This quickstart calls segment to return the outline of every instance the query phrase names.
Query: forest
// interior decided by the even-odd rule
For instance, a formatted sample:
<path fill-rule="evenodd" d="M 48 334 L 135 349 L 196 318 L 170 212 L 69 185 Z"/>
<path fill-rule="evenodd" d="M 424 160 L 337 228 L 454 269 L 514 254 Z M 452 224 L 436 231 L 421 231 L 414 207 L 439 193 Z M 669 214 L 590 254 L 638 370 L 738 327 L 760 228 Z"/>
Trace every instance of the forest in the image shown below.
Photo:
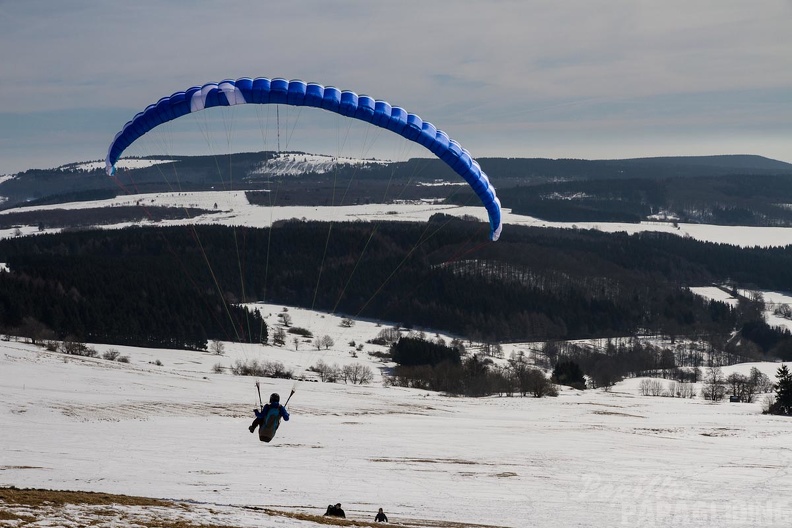
<path fill-rule="evenodd" d="M 530 186 L 524 185 L 509 189 L 503 204 L 516 213 L 552 221 L 580 222 L 589 221 L 629 222 L 637 223 L 654 215 L 660 215 L 677 222 L 723 225 L 792 226 L 792 178 L 785 176 L 763 176 L 760 181 L 755 175 L 723 175 L 717 177 L 645 179 L 590 180 L 555 182 Z M 465 198 L 458 196 L 454 200 L 459 201 Z"/>
<path fill-rule="evenodd" d="M 753 354 L 792 358 L 789 336 L 767 327 L 748 302 L 735 308 L 692 295 L 688 286 L 726 284 L 780 290 L 792 283 L 792 248 L 741 248 L 649 232 L 631 236 L 593 231 L 511 227 L 497 243 L 484 242 L 486 224 L 436 214 L 429 223 L 326 223 L 295 220 L 276 223 L 272 229 L 215 226 L 138 227 L 107 231 L 85 230 L 0 240 L 0 259 L 9 270 L 0 273 L 0 327 L 6 330 L 43 327 L 58 337 L 73 336 L 89 341 L 150 346 L 204 348 L 208 339 L 260 342 L 268 337 L 266 325 L 255 312 L 242 309 L 239 303 L 265 301 L 393 322 L 408 328 L 434 329 L 485 342 L 565 340 L 570 339 L 642 335 L 692 336 L 726 340 L 733 330 L 743 329 L 756 343 Z"/>

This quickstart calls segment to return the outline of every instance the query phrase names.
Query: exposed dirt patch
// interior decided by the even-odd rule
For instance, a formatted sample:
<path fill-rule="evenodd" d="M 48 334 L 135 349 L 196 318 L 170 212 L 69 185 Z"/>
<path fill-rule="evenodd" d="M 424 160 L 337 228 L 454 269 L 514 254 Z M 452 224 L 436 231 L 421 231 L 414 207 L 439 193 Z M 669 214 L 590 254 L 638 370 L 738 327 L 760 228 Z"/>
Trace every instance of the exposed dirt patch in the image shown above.
<path fill-rule="evenodd" d="M 462 459 L 446 459 L 442 458 L 436 459 L 412 458 L 377 458 L 375 459 L 371 459 L 372 462 L 382 462 L 405 463 L 439 464 L 451 464 L 474 465 L 487 465 L 480 462 Z"/>
<path fill-rule="evenodd" d="M 258 507 L 209 504 L 156 499 L 105 493 L 74 491 L 58 491 L 39 489 L 20 489 L 9 487 L 0 489 L 0 526 L 113 526 L 117 528 L 145 526 L 149 528 L 249 528 L 261 526 L 265 517 L 294 519 L 318 525 L 370 527 L 382 527 L 381 523 L 363 520 L 331 518 L 320 515 Z M 400 519 L 397 525 L 410 527 L 441 528 L 507 528 L 502 526 L 474 524 L 450 521 L 413 519 Z M 244 512 L 254 512 L 258 515 L 252 519 L 247 515 L 247 522 L 236 522 L 229 519 L 239 519 Z"/>
<path fill-rule="evenodd" d="M 643 416 L 631 414 L 619 412 L 609 411 L 593 411 L 593 414 L 602 415 L 606 415 L 619 416 L 637 418 L 645 418 L 645 416 Z"/>
<path fill-rule="evenodd" d="M 701 436 L 714 437 L 725 437 L 736 436 L 738 432 L 729 428 L 717 428 L 710 431 L 700 433 Z"/>

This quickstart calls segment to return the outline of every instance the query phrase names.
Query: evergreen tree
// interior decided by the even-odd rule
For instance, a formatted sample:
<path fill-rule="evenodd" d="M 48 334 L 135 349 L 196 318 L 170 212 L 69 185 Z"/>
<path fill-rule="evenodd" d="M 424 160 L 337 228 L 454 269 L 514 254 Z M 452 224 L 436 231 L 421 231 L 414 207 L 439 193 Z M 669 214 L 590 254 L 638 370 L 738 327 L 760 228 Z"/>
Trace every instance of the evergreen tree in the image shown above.
<path fill-rule="evenodd" d="M 403 337 L 391 346 L 391 354 L 393 361 L 404 366 L 429 365 L 433 366 L 447 361 L 454 364 L 461 363 L 459 351 L 453 348 L 428 341 L 419 338 Z"/>
<path fill-rule="evenodd" d="M 771 414 L 788 415 L 792 414 L 792 374 L 784 363 L 777 371 L 777 382 L 775 388 L 775 401 L 770 409 Z"/>
<path fill-rule="evenodd" d="M 582 370 L 578 364 L 571 360 L 562 360 L 557 363 L 553 371 L 552 377 L 552 381 L 560 385 L 565 385 L 580 389 L 585 389 L 585 378 Z"/>

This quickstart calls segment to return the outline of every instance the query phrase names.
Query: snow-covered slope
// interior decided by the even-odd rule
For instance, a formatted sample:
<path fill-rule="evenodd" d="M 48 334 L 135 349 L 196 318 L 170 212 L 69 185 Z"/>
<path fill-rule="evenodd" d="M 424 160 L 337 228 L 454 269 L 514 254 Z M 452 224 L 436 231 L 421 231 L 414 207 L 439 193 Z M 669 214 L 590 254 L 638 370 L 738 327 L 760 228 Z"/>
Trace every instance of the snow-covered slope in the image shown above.
<path fill-rule="evenodd" d="M 341 502 L 351 519 L 371 520 L 380 506 L 396 524 L 419 526 L 461 526 L 465 523 L 518 527 L 527 526 L 784 526 L 792 514 L 790 419 L 761 415 L 761 403 L 735 404 L 640 396 L 636 380 L 627 380 L 608 392 L 563 390 L 558 398 L 451 398 L 423 391 L 384 386 L 379 373 L 373 384 L 360 386 L 260 378 L 263 397 L 277 390 L 283 397 L 294 387 L 290 421 L 283 424 L 272 444 L 263 444 L 246 430 L 258 401 L 253 378 L 231 375 L 226 369 L 237 361 L 280 361 L 300 375 L 319 360 L 332 364 L 359 362 L 379 372 L 388 366 L 369 354 L 378 348 L 367 343 L 353 358 L 351 341 L 359 345 L 385 327 L 364 320 L 344 329 L 337 317 L 289 308 L 294 324 L 335 338 L 331 349 L 236 345 L 227 342 L 223 357 L 204 352 L 115 347 L 130 363 L 69 356 L 16 342 L 0 341 L 0 486 L 98 491 L 191 501 L 197 509 L 181 508 L 181 516 L 235 526 L 311 526 L 309 522 L 267 515 L 247 507 L 266 507 L 287 512 L 321 514 L 328 503 Z M 271 324 L 283 307 L 261 305 Z M 778 365 L 758 364 L 770 376 Z M 95 346 L 100 353 L 112 347 Z"/>
<path fill-rule="evenodd" d="M 355 166 L 360 167 L 386 165 L 390 162 L 384 160 L 351 158 L 347 157 L 337 157 L 326 155 L 302 153 L 287 153 L 278 154 L 260 165 L 252 174 L 268 174 L 274 176 L 294 176 L 313 172 L 323 174 L 337 170 L 341 166 Z"/>
<path fill-rule="evenodd" d="M 147 168 L 156 165 L 173 162 L 173 160 L 157 159 L 148 159 L 126 158 L 116 162 L 116 168 L 121 169 L 134 169 Z M 71 164 L 61 167 L 62 169 L 90 171 L 99 169 L 104 170 L 105 168 L 105 161 L 94 161 L 92 162 L 88 162 L 76 164 Z"/>
<path fill-rule="evenodd" d="M 182 192 L 147 194 L 130 194 L 112 199 L 30 207 L 21 207 L 3 210 L 0 214 L 40 210 L 90 208 L 142 204 L 154 206 L 200 207 L 215 211 L 211 214 L 196 216 L 187 220 L 161 220 L 156 225 L 175 225 L 187 223 L 203 223 L 268 227 L 275 221 L 296 218 L 323 221 L 427 221 L 433 214 L 443 213 L 461 217 L 474 217 L 485 223 L 487 218 L 485 208 L 477 206 L 459 206 L 423 201 L 410 203 L 373 204 L 330 207 L 292 206 L 261 207 L 249 204 L 242 191 L 210 191 L 206 192 Z M 700 224 L 680 224 L 676 227 L 666 223 L 643 222 L 639 224 L 591 222 L 587 223 L 549 222 L 512 213 L 506 208 L 503 215 L 505 230 L 510 225 L 541 226 L 545 227 L 591 229 L 607 232 L 624 232 L 631 234 L 647 231 L 664 232 L 706 241 L 730 244 L 745 247 L 765 247 L 792 245 L 792 228 L 766 227 L 724 226 Z M 38 232 L 37 226 L 20 226 L 21 234 L 30 234 Z M 16 236 L 16 229 L 0 230 L 1 237 Z M 124 227 L 128 224 L 120 224 L 115 226 L 101 226 L 105 228 Z"/>

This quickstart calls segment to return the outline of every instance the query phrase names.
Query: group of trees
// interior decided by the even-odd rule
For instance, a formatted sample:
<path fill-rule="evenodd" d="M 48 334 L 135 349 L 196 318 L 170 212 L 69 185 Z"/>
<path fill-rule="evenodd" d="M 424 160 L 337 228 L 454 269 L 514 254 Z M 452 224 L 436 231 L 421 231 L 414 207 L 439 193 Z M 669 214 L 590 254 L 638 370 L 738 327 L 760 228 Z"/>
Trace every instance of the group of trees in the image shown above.
<path fill-rule="evenodd" d="M 660 211 L 680 222 L 725 225 L 792 226 L 792 211 L 782 205 L 792 199 L 792 180 L 788 176 L 764 175 L 762 185 L 755 185 L 755 175 L 733 174 L 708 177 L 616 178 L 576 180 L 569 179 L 529 186 L 516 187 L 503 194 L 503 205 L 511 208 L 513 212 L 552 221 L 581 222 L 607 221 L 612 222 L 639 222 Z"/>
<path fill-rule="evenodd" d="M 359 363 L 348 364 L 341 367 L 335 364 L 330 365 L 320 360 L 309 369 L 317 374 L 322 382 L 336 383 L 342 381 L 345 383 L 357 384 L 361 385 L 370 383 L 373 379 L 374 373 L 370 367 Z"/>
<path fill-rule="evenodd" d="M 730 395 L 735 397 L 743 402 L 753 402 L 756 395 L 771 392 L 773 389 L 773 384 L 769 377 L 754 367 L 750 371 L 748 375 L 744 375 L 739 373 L 732 373 L 727 376 L 725 381 L 727 389 Z"/>
<path fill-rule="evenodd" d="M 584 389 L 586 383 L 583 375 L 588 377 L 588 386 L 608 388 L 624 378 L 642 376 L 662 377 L 670 374 L 678 381 L 689 381 L 687 371 L 679 369 L 673 351 L 639 339 L 619 340 L 607 339 L 600 346 L 570 342 L 546 342 L 539 353 L 538 363 L 546 368 L 554 368 L 553 378 L 562 384 Z"/>
<path fill-rule="evenodd" d="M 205 349 L 209 339 L 232 341 L 266 342 L 268 334 L 266 324 L 258 313 L 237 305 L 235 295 L 218 292 L 218 286 L 185 268 L 190 257 L 173 252 L 167 235 L 156 230 L 141 232 L 126 230 L 122 233 L 75 232 L 4 241 L 0 254 L 11 270 L 0 274 L 0 326 L 7 332 L 26 336 L 33 340 L 48 336 L 61 339 L 71 334 L 81 341 L 155 347 Z"/>
<path fill-rule="evenodd" d="M 250 359 L 245 361 L 240 360 L 236 360 L 231 367 L 232 374 L 243 376 L 250 376 L 292 379 L 294 376 L 294 372 L 279 361 L 260 361 L 256 359 Z M 223 370 L 220 368 L 216 368 L 217 371 Z"/>
<path fill-rule="evenodd" d="M 557 394 L 554 385 L 542 371 L 530 365 L 525 356 L 520 354 L 509 359 L 506 365 L 498 365 L 491 359 L 475 354 L 468 354 L 463 357 L 460 348 L 418 337 L 403 336 L 390 346 L 391 357 L 397 364 L 389 378 L 389 383 L 398 386 L 403 386 L 443 392 L 448 394 L 470 396 L 484 396 L 492 394 L 517 394 L 538 397 Z"/>
<path fill-rule="evenodd" d="M 647 379 L 640 380 L 639 389 L 641 395 L 646 396 L 658 396 L 682 398 L 692 398 L 696 396 L 695 386 L 690 382 L 681 382 L 673 381 L 669 382 L 667 386 L 664 386 L 662 381 L 655 379 Z"/>
<path fill-rule="evenodd" d="M 601 365 L 601 360 L 592 362 L 591 357 L 601 352 L 588 350 L 584 355 L 581 348 L 572 345 L 562 353 L 556 348 L 554 368 L 549 379 L 543 371 L 530 364 L 522 353 L 514 355 L 503 365 L 497 365 L 493 360 L 474 354 L 463 355 L 457 348 L 416 336 L 402 336 L 390 346 L 391 357 L 397 364 L 388 380 L 393 385 L 439 391 L 454 395 L 479 396 L 498 394 L 540 397 L 557 394 L 556 384 L 568 386 L 582 390 L 592 386 L 608 388 L 624 375 L 624 371 L 616 367 L 621 362 L 611 357 L 606 368 Z M 655 369 L 678 374 L 666 387 L 659 379 L 645 379 L 638 385 L 641 395 L 692 398 L 696 396 L 694 382 L 701 380 L 701 396 L 706 400 L 718 402 L 727 396 L 741 402 L 753 402 L 757 395 L 775 391 L 775 396 L 767 411 L 774 414 L 792 414 L 792 374 L 785 365 L 778 369 L 778 381 L 774 384 L 769 377 L 754 367 L 747 376 L 736 372 L 725 377 L 719 366 L 709 366 L 703 376 L 700 372 L 691 374 L 688 369 L 654 365 Z M 623 349 L 616 354 L 639 354 L 640 349 Z M 646 371 L 633 371 L 631 375 L 646 375 Z M 579 360 L 591 371 L 585 374 Z M 673 356 L 665 355 L 666 361 L 672 361 Z M 652 370 L 655 375 L 660 371 Z"/>
<path fill-rule="evenodd" d="M 720 401 L 727 397 L 733 401 L 750 403 L 754 401 L 757 395 L 770 393 L 776 390 L 776 396 L 785 389 L 780 388 L 791 382 L 784 365 L 778 372 L 779 384 L 774 384 L 769 377 L 753 366 L 748 375 L 733 372 L 726 377 L 719 366 L 708 367 L 703 375 L 700 394 L 706 400 L 716 402 Z M 697 396 L 693 383 L 689 381 L 671 381 L 666 388 L 661 380 L 655 379 L 645 379 L 640 382 L 639 387 L 640 394 L 646 396 L 657 396 L 691 398 Z M 775 401 L 787 401 L 788 403 L 771 406 L 770 411 L 781 411 L 776 414 L 786 414 L 785 409 L 790 409 L 788 397 L 792 397 L 792 385 L 787 385 L 790 396 L 782 396 Z"/>
<path fill-rule="evenodd" d="M 751 401 L 757 393 L 769 392 L 771 384 L 768 378 L 755 368 L 746 376 L 735 373 L 725 377 L 719 367 L 749 360 L 756 360 L 756 356 L 746 356 L 735 351 L 734 344 L 709 336 L 705 339 L 680 343 L 674 348 L 654 344 L 641 339 L 603 340 L 598 343 L 546 342 L 537 355 L 537 364 L 545 368 L 554 368 L 554 377 L 561 384 L 582 387 L 582 375 L 588 377 L 588 386 L 608 388 L 620 380 L 630 377 L 647 377 L 668 379 L 680 384 L 704 381 L 707 386 L 705 398 L 718 400 L 729 394 L 739 397 L 743 401 Z M 651 392 L 655 395 L 673 394 L 684 387 L 674 385 L 673 390 L 660 390 L 655 387 L 646 387 L 644 392 Z M 570 382 L 570 370 L 578 384 Z"/>

